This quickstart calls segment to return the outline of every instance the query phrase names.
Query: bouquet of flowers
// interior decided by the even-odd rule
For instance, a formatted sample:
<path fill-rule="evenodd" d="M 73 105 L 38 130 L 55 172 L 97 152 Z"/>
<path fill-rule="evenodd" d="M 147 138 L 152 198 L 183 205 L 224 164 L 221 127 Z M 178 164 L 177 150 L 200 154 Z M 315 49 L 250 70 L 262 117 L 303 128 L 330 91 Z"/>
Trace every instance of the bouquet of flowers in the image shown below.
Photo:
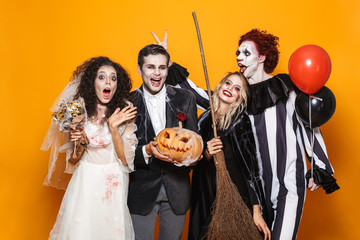
<path fill-rule="evenodd" d="M 86 113 L 84 100 L 81 98 L 75 98 L 74 100 L 68 101 L 65 100 L 62 102 L 60 104 L 57 111 L 53 112 L 52 115 L 53 120 L 58 123 L 60 132 L 69 132 L 77 129 L 82 128 L 86 118 Z M 74 150 L 74 154 L 73 157 L 76 157 L 76 150 L 77 146 L 81 143 L 75 142 Z"/>

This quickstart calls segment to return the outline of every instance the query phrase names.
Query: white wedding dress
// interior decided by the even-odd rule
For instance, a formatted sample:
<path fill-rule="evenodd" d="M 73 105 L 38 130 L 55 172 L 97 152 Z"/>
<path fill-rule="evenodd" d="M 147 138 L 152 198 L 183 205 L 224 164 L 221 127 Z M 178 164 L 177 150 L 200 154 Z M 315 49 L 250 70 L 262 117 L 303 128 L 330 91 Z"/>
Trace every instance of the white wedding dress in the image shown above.
<path fill-rule="evenodd" d="M 111 240 L 124 239 L 122 240 L 134 239 L 134 233 L 131 219 L 127 204 L 129 173 L 135 168 L 133 163 L 137 141 L 135 134 L 136 126 L 134 123 L 119 126 L 119 131 L 124 143 L 124 148 L 126 159 L 128 166 L 124 166 L 121 161 L 117 156 L 112 142 L 112 138 L 106 123 L 102 125 L 97 125 L 87 121 L 84 126 L 84 130 L 90 142 L 83 154 L 65 192 L 55 225 L 50 233 L 49 239 L 53 240 Z"/>

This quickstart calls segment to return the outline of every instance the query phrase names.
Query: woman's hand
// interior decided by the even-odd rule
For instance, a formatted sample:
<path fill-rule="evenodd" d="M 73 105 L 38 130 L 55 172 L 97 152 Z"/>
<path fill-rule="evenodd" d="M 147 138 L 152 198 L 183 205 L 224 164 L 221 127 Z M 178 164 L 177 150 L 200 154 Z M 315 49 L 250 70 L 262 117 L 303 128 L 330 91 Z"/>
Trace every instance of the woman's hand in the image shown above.
<path fill-rule="evenodd" d="M 85 131 L 82 129 L 77 129 L 73 131 L 71 131 L 70 135 L 70 139 L 73 143 L 78 142 L 80 142 L 82 144 L 86 144 L 88 141 Z"/>
<path fill-rule="evenodd" d="M 69 160 L 68 161 L 73 164 L 75 164 L 79 161 L 82 156 L 85 149 L 89 142 L 86 135 L 86 134 L 82 127 L 81 129 L 77 129 L 73 131 L 70 132 L 70 139 L 74 144 L 74 148 L 73 152 L 70 156 Z"/>
<path fill-rule="evenodd" d="M 127 121 L 128 121 L 135 118 L 137 112 L 136 109 L 138 108 L 131 106 L 133 105 L 128 105 L 121 110 L 118 108 L 115 110 L 113 114 L 109 117 L 108 122 L 109 130 L 112 136 L 113 144 L 114 145 L 117 156 L 126 167 L 128 164 L 126 160 L 126 158 L 124 148 L 124 143 L 122 137 L 121 137 L 118 129 L 120 125 Z"/>
<path fill-rule="evenodd" d="M 222 151 L 223 145 L 221 139 L 220 141 L 220 137 L 216 138 L 214 138 L 207 142 L 207 150 L 206 148 L 205 155 L 207 159 L 209 159 L 213 157 L 213 156 L 221 151 Z"/>
<path fill-rule="evenodd" d="M 270 240 L 271 238 L 271 233 L 266 223 L 261 214 L 260 208 L 259 205 L 254 205 L 253 208 L 253 219 L 256 226 L 259 230 L 261 232 L 263 232 L 264 236 L 264 240 Z"/>
<path fill-rule="evenodd" d="M 135 118 L 137 112 L 136 110 L 137 108 L 130 105 L 129 105 L 121 110 L 118 107 L 110 117 L 109 116 L 108 123 L 110 132 L 113 132 L 118 131 L 119 126 L 123 123 L 134 118 Z"/>

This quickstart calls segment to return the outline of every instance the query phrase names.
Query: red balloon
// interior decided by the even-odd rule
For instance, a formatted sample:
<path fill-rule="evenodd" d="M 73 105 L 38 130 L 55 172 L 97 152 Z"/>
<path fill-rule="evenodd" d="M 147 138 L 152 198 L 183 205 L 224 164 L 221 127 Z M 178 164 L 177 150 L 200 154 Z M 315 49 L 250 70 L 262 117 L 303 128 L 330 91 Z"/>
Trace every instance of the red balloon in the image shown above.
<path fill-rule="evenodd" d="M 309 94 L 313 94 L 317 92 L 324 86 L 328 79 L 330 75 L 331 71 L 331 61 L 329 56 L 327 52 L 322 48 L 316 45 L 304 45 L 296 50 L 291 56 L 289 62 L 288 66 L 289 74 L 293 82 L 299 89 L 305 93 Z"/>

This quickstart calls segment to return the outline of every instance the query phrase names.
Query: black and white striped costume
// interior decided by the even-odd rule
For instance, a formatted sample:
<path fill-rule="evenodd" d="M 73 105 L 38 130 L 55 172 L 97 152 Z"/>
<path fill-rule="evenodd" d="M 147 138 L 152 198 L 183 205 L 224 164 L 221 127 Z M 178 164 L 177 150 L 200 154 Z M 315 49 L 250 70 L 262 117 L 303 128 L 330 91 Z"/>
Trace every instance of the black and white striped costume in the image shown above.
<path fill-rule="evenodd" d="M 248 112 L 251 121 L 256 143 L 258 160 L 264 188 L 266 200 L 266 208 L 270 217 L 272 235 L 272 239 L 279 239 L 283 240 L 296 239 L 296 237 L 303 209 L 306 191 L 306 185 L 305 175 L 307 171 L 306 160 L 305 156 L 310 157 L 312 152 L 310 140 L 312 135 L 309 128 L 305 128 L 300 120 L 298 120 L 295 110 L 295 101 L 296 97 L 295 88 L 287 74 L 280 74 L 270 79 L 256 84 L 249 85 Z M 333 169 L 328 160 L 326 149 L 319 127 L 314 130 L 314 173 L 324 176 L 328 181 L 327 183 L 315 182 L 323 186 L 327 193 L 331 193 L 339 188 L 331 175 L 334 173 Z M 178 84 L 178 87 L 190 89 L 196 96 L 196 98 L 201 100 L 197 102 L 203 110 L 209 107 L 208 97 L 204 90 L 197 88 L 188 78 L 187 81 Z"/>

